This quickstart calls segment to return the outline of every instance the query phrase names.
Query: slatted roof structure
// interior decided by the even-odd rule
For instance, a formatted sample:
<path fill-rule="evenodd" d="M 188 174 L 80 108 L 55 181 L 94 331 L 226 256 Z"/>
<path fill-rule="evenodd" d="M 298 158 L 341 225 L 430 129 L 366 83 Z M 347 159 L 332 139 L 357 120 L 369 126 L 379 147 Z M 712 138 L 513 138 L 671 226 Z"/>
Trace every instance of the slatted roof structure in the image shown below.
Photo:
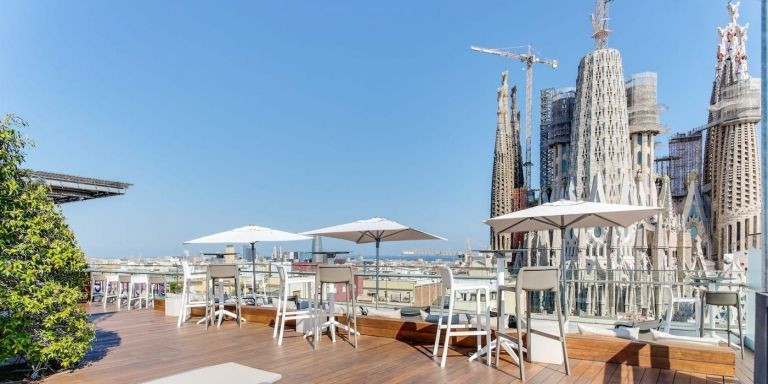
<path fill-rule="evenodd" d="M 41 171 L 28 170 L 31 179 L 48 185 L 50 189 L 49 195 L 54 201 L 57 204 L 80 201 L 98 198 L 121 195 L 133 184 L 121 182 L 68 175 Z"/>

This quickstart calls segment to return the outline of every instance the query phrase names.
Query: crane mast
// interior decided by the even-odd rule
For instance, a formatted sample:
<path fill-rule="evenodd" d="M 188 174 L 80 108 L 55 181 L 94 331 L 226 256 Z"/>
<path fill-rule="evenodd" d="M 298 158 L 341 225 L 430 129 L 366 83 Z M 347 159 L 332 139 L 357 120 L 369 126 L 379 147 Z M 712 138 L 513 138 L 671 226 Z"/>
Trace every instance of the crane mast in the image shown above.
<path fill-rule="evenodd" d="M 525 170 L 524 185 L 527 192 L 531 190 L 530 184 L 531 178 L 531 168 L 532 166 L 531 157 L 532 119 L 533 78 L 533 64 L 543 64 L 551 66 L 553 69 L 557 67 L 557 60 L 539 58 L 533 51 L 532 47 L 528 44 L 527 51 L 522 53 L 501 49 L 470 46 L 471 50 L 483 53 L 491 54 L 520 61 L 525 64 L 526 76 L 526 103 L 525 107 L 526 111 L 525 118 L 525 160 L 523 166 Z"/>

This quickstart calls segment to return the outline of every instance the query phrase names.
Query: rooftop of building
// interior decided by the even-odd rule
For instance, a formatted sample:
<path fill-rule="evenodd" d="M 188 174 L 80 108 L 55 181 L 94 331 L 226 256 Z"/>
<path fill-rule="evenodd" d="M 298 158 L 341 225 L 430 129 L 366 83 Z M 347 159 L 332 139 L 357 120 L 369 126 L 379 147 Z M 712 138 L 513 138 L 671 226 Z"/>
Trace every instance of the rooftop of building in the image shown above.
<path fill-rule="evenodd" d="M 58 204 L 99 198 L 120 195 L 124 194 L 132 184 L 123 182 L 76 176 L 42 171 L 28 170 L 29 174 L 32 179 L 48 185 L 50 189 L 49 196 Z"/>

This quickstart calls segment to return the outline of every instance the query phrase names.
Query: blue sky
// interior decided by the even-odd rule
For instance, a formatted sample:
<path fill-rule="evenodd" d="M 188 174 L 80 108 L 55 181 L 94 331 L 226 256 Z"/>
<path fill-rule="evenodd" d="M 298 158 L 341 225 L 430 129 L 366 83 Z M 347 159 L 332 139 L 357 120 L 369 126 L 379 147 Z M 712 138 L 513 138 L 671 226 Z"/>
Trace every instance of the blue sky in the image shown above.
<path fill-rule="evenodd" d="M 468 237 L 477 249 L 487 245 L 490 181 L 496 114 L 496 92 L 503 69 L 521 89 L 519 109 L 523 110 L 524 72 L 520 63 L 469 51 L 468 46 L 509 47 L 531 43 L 543 57 L 558 59 L 559 68 L 536 67 L 534 93 L 545 87 L 574 86 L 579 59 L 593 48 L 589 18 L 594 1 L 483 1 L 297 2 L 237 1 L 225 2 L 140 1 L 128 2 L 3 1 L 4 20 L 0 25 L 0 104 L 3 112 L 14 112 L 31 123 L 27 133 L 38 145 L 29 151 L 28 168 L 125 181 L 135 184 L 125 196 L 65 205 L 61 208 L 89 257 L 165 256 L 201 250 L 180 245 L 183 240 L 251 223 L 297 232 L 379 215 L 449 238 L 449 242 L 391 243 L 382 245 L 382 252 L 393 254 L 406 247 L 463 249 Z M 659 72 L 659 100 L 670 108 L 661 118 L 673 133 L 704 123 L 715 65 L 716 27 L 727 23 L 726 1 L 615 1 L 611 5 L 612 46 L 622 51 L 626 76 L 643 71 Z M 752 23 L 749 45 L 751 74 L 759 76 L 759 1 L 742 0 L 741 21 Z M 326 240 L 325 247 L 372 254 L 373 247 Z M 534 107 L 534 162 L 538 157 L 538 107 Z M 308 243 L 283 244 L 285 249 L 307 250 Z M 257 248 L 264 254 L 273 245 L 263 244 Z M 534 168 L 534 185 L 538 184 L 538 168 Z"/>

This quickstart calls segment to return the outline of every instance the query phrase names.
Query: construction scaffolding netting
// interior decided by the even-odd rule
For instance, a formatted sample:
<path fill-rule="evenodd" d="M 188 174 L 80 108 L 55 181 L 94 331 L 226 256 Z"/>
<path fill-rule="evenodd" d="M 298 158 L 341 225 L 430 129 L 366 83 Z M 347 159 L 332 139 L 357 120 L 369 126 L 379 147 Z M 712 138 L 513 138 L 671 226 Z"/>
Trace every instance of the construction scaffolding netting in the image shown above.
<path fill-rule="evenodd" d="M 729 122 L 745 119 L 760 119 L 760 78 L 746 78 L 734 82 L 722 88 L 719 94 L 719 101 L 709 107 L 711 121 L 709 125 L 717 125 Z"/>
<path fill-rule="evenodd" d="M 659 116 L 659 106 L 657 102 L 657 74 L 652 72 L 644 72 L 630 76 L 630 80 L 625 83 L 626 89 L 627 106 L 629 127 L 631 133 L 647 132 L 660 133 Z"/>

